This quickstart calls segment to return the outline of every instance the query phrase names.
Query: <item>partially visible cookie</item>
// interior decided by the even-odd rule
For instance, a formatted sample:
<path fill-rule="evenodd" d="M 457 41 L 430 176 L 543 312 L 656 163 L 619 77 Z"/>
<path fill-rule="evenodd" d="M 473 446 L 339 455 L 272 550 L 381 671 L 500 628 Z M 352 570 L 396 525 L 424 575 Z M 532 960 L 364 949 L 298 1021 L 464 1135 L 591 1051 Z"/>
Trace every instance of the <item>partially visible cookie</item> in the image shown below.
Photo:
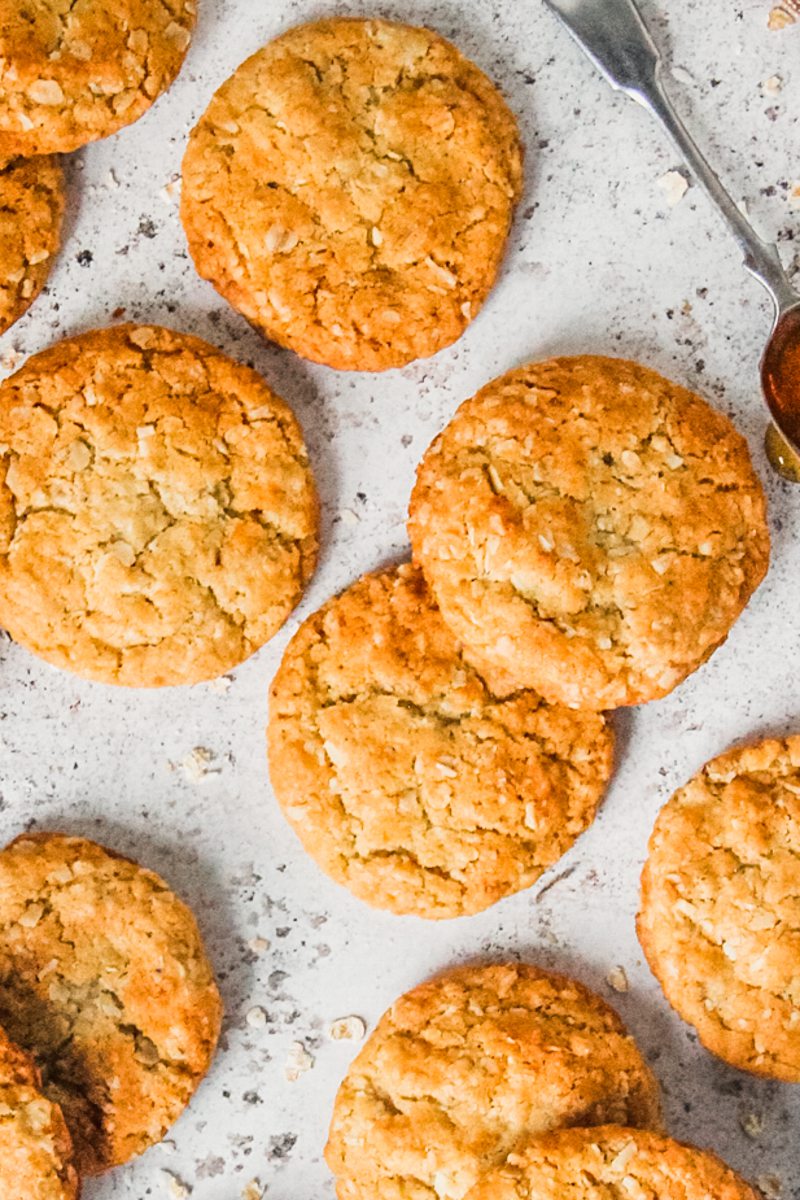
<path fill-rule="evenodd" d="M 16 0 L 0 0 L 0 158 L 72 151 L 89 142 L 111 134 L 140 117 L 175 78 L 186 55 L 195 21 L 195 0 L 80 0 L 67 5 L 59 0 L 40 0 L 28 5 Z"/>
<path fill-rule="evenodd" d="M 0 852 L 0 1021 L 14 1041 L 32 1053 L 42 1072 L 44 1094 L 61 1105 L 74 1142 L 77 1164 L 81 1174 L 95 1174 L 122 1163 L 159 1141 L 187 1104 L 210 1063 L 220 1030 L 221 1001 L 193 914 L 157 875 L 84 839 L 45 833 L 24 835 Z"/>
<path fill-rule="evenodd" d="M 670 1003 L 694 1027 L 705 1047 L 737 1068 L 800 1084 L 800 735 L 729 750 L 709 763 L 663 807 L 656 822 L 643 875 L 638 931 L 644 952 Z"/>
<path fill-rule="evenodd" d="M 293 414 L 256 373 L 198 339 L 155 326 L 125 325 L 83 334 L 36 355 L 0 386 L 0 622 L 14 639 L 53 664 L 102 682 L 134 686 L 192 683 L 217 676 L 244 660 L 274 634 L 297 602 L 313 570 L 317 554 L 318 500 L 301 432 Z"/>
<path fill-rule="evenodd" d="M 566 851 L 593 819 L 612 768 L 612 732 L 603 717 L 549 705 L 533 692 L 514 692 L 499 674 L 482 676 L 463 659 L 459 644 L 444 623 L 417 568 L 405 565 L 365 576 L 306 620 L 290 643 L 272 686 L 269 728 L 270 773 L 276 797 L 308 852 L 328 874 L 373 906 L 430 918 L 452 917 L 475 912 L 530 884 Z"/>
<path fill-rule="evenodd" d="M 651 1132 L 610 1125 L 594 1129 L 571 1129 L 550 1133 L 534 1140 L 511 1156 L 506 1163 L 487 1173 L 469 1194 L 469 1200 L 566 1200 L 663 1200 L 760 1200 L 758 1193 L 715 1155 Z"/>
<path fill-rule="evenodd" d="M 721 644 L 767 570 L 769 545 L 763 489 L 753 469 L 746 443 L 726 418 L 688 390 L 639 365 L 619 359 L 583 356 L 528 364 L 495 380 L 463 404 L 424 456 L 411 499 L 409 528 L 413 549 L 445 618 L 476 664 L 491 664 L 549 699 L 576 707 L 600 709 L 640 703 L 666 695 Z"/>
<path fill-rule="evenodd" d="M 524 964 L 498 964 L 453 970 L 408 992 L 389 1009 L 348 1071 L 336 1098 L 326 1155 L 341 1200 L 461 1200 L 483 1172 L 503 1162 L 521 1140 L 560 1126 L 621 1122 L 631 1125 L 660 1128 L 659 1087 L 616 1013 L 602 999 L 577 982 Z"/>
<path fill-rule="evenodd" d="M 0 166 L 0 335 L 4 332 L 26 311 L 45 284 L 60 244 L 61 226 L 65 200 L 63 170 L 56 158 L 45 156 L 29 159 L 17 159 Z"/>
<path fill-rule="evenodd" d="M 521 186 L 521 147 L 515 119 L 491 81 L 448 42 L 430 30 L 374 19 L 331 18 L 294 27 L 251 57 L 219 89 L 191 136 L 183 163 L 182 218 L 197 269 L 234 306 L 270 338 L 309 359 L 342 369 L 378 371 L 433 354 L 456 340 L 477 313 L 495 280 Z"/>
<path fill-rule="evenodd" d="M 40 1076 L 31 1057 L 10 1042 L 0 1029 L 0 1194 L 4 1200 L 77 1200 L 81 1188 L 73 1165 L 72 1144 L 60 1107 L 42 1095 Z"/>

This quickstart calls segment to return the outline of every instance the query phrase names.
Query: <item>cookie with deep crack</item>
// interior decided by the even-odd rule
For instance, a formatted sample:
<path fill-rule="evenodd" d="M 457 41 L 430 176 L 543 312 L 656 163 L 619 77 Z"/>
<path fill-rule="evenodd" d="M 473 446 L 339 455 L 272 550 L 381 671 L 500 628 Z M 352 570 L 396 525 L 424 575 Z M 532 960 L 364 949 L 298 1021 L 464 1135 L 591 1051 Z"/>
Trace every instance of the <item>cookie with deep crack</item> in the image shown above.
<path fill-rule="evenodd" d="M 49 155 L 30 159 L 17 159 L 0 166 L 0 334 L 6 331 L 29 307 L 42 289 L 48 277 L 60 245 L 61 227 L 65 202 L 63 169 L 57 159 Z"/>
<path fill-rule="evenodd" d="M 405 565 L 365 576 L 306 620 L 290 643 L 272 685 L 269 727 L 270 772 L 276 797 L 307 851 L 330 876 L 373 906 L 430 918 L 453 917 L 476 912 L 532 883 L 565 852 L 593 820 L 612 768 L 612 732 L 602 716 L 549 705 L 533 692 L 512 692 L 500 674 L 480 674 L 464 661 L 458 643 L 443 622 L 418 569 Z"/>
<path fill-rule="evenodd" d="M 4 1200 L 77 1200 L 80 1188 L 73 1162 L 72 1142 L 59 1105 L 48 1099 L 41 1091 L 41 1078 L 32 1058 L 9 1040 L 0 1029 L 0 1194 Z"/>
<path fill-rule="evenodd" d="M 0 1021 L 12 1039 L 31 1053 L 42 1072 L 44 1095 L 61 1106 L 71 1133 L 80 1174 L 95 1174 L 125 1162 L 159 1140 L 187 1104 L 209 1066 L 219 1034 L 222 1004 L 193 914 L 156 874 L 87 840 L 48 833 L 23 835 L 0 853 Z"/>
<path fill-rule="evenodd" d="M 217 676 L 248 657 L 276 632 L 299 598 L 316 562 L 318 517 L 316 492 L 300 429 L 292 413 L 256 373 L 198 339 L 158 327 L 126 325 L 83 334 L 36 355 L 0 386 L 0 622 L 17 641 L 53 664 L 102 682 L 138 686 L 192 683 Z"/>
<path fill-rule="evenodd" d="M 106 137 L 139 118 L 175 79 L 188 49 L 195 20 L 195 0 L 74 0 L 69 5 L 56 0 L 40 0 L 26 5 L 17 0 L 0 0 L 0 158 L 72 151 L 96 139 Z"/>
<path fill-rule="evenodd" d="M 346 1075 L 335 1102 L 326 1158 L 336 1178 L 339 1200 L 460 1200 L 486 1171 L 504 1162 L 520 1141 L 562 1126 L 585 1126 L 617 1121 L 634 1126 L 661 1128 L 659 1087 L 616 1013 L 601 998 L 575 981 L 528 965 L 515 963 L 461 968 L 431 980 L 401 997 L 386 1013 Z"/>
<path fill-rule="evenodd" d="M 473 661 L 507 671 L 519 685 L 535 688 L 548 699 L 576 707 L 601 709 L 640 703 L 665 695 L 708 658 L 723 641 L 768 568 L 769 542 L 763 489 L 753 469 L 746 443 L 725 417 L 689 391 L 635 362 L 583 355 L 529 364 L 496 379 L 463 404 L 423 458 L 411 499 L 409 528 L 413 549 L 447 621 Z"/>
<path fill-rule="evenodd" d="M 485 1175 L 469 1194 L 469 1200 L 563 1200 L 568 1195 L 571 1200 L 631 1200 L 632 1196 L 662 1200 L 761 1200 L 757 1192 L 714 1154 L 647 1131 L 609 1125 L 594 1129 L 560 1130 L 535 1139 Z"/>
<path fill-rule="evenodd" d="M 731 749 L 710 762 L 664 806 L 656 821 L 643 874 L 638 933 L 644 952 L 672 1007 L 697 1030 L 700 1040 L 710 1051 L 737 1068 L 800 1084 L 800 735 Z"/>
<path fill-rule="evenodd" d="M 295 27 L 248 59 L 218 91 L 190 138 L 183 164 L 182 218 L 197 269 L 235 307 L 270 338 L 309 359 L 342 369 L 379 371 L 431 355 L 457 339 L 483 303 L 496 278 L 521 185 L 521 148 L 515 119 L 491 81 L 450 43 L 431 31 L 382 20 L 332 18 Z"/>

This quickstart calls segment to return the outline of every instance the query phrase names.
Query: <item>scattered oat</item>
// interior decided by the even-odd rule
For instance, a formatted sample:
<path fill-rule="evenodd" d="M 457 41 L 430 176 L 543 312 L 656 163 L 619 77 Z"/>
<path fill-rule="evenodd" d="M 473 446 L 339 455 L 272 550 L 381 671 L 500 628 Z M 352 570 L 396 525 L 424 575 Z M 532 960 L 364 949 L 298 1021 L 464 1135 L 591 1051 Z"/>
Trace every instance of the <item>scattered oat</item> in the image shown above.
<path fill-rule="evenodd" d="M 224 696 L 225 692 L 230 691 L 230 686 L 233 681 L 229 676 L 217 676 L 217 679 L 209 679 L 209 691 L 211 691 L 217 696 Z"/>
<path fill-rule="evenodd" d="M 257 1028 L 264 1027 L 267 1022 L 267 1012 L 262 1006 L 254 1006 L 248 1010 L 245 1018 L 247 1025 L 252 1028 Z"/>
<path fill-rule="evenodd" d="M 361 1041 L 366 1035 L 366 1024 L 360 1017 L 352 1015 L 335 1019 L 328 1027 L 328 1035 L 331 1040 L 338 1041 Z"/>
<path fill-rule="evenodd" d="M 254 954 L 259 955 L 263 954 L 270 946 L 270 941 L 260 936 L 258 936 L 251 939 L 248 943 L 248 947 Z"/>
<path fill-rule="evenodd" d="M 782 1180 L 777 1175 L 771 1174 L 760 1176 L 756 1181 L 756 1185 L 763 1196 L 765 1200 L 780 1200 L 782 1193 Z"/>
<path fill-rule="evenodd" d="M 680 171 L 672 170 L 662 175 L 656 182 L 664 194 L 667 205 L 671 208 L 676 206 L 681 200 L 688 190 L 689 184 L 687 179 Z"/>
<path fill-rule="evenodd" d="M 767 24 L 768 29 L 774 31 L 788 27 L 796 22 L 800 13 L 795 0 L 784 0 L 784 3 L 772 8 L 769 14 Z"/>
<path fill-rule="evenodd" d="M 747 1136 L 753 1139 L 758 1139 L 764 1130 L 764 1122 L 763 1117 L 754 1112 L 744 1114 L 740 1115 L 739 1123 L 742 1129 Z"/>
<path fill-rule="evenodd" d="M 679 65 L 671 67 L 670 72 L 673 78 L 679 82 L 690 86 L 696 82 L 692 74 L 686 68 Z"/>
<path fill-rule="evenodd" d="M 174 1198 L 174 1200 L 184 1200 L 191 1195 L 192 1188 L 188 1185 L 172 1172 L 167 1170 L 163 1170 L 162 1175 L 164 1182 L 167 1195 Z"/>
<path fill-rule="evenodd" d="M 795 182 L 789 190 L 789 206 L 796 211 L 800 211 L 800 182 Z"/>
<path fill-rule="evenodd" d="M 177 764 L 171 763 L 171 769 L 175 770 L 180 767 L 189 781 L 193 783 L 203 782 L 208 776 L 220 773 L 220 768 L 211 766 L 216 757 L 214 753 L 206 747 L 197 746 Z"/>
<path fill-rule="evenodd" d="M 23 359 L 23 354 L 17 350 L 13 349 L 9 349 L 0 356 L 0 366 L 6 370 L 13 372 Z"/>
<path fill-rule="evenodd" d="M 173 174 L 171 178 L 161 190 L 160 195 L 161 199 L 167 204 L 171 204 L 175 203 L 180 190 L 181 182 L 181 178 L 179 174 Z"/>
<path fill-rule="evenodd" d="M 285 1078 L 291 1082 L 295 1082 L 303 1074 L 310 1070 L 314 1065 L 314 1059 L 306 1050 L 303 1043 L 297 1041 L 292 1043 L 284 1070 Z"/>
<path fill-rule="evenodd" d="M 609 986 L 615 991 L 619 993 L 625 993 L 629 991 L 629 981 L 625 969 L 621 965 L 617 965 L 610 970 L 606 977 Z"/>
<path fill-rule="evenodd" d="M 770 96 L 776 96 L 782 90 L 783 84 L 783 80 L 781 76 L 776 73 L 761 82 L 761 89 L 764 94 Z"/>
<path fill-rule="evenodd" d="M 242 1200 L 262 1200 L 266 1193 L 267 1189 L 261 1185 L 257 1179 L 253 1179 L 244 1187 L 241 1194 Z"/>

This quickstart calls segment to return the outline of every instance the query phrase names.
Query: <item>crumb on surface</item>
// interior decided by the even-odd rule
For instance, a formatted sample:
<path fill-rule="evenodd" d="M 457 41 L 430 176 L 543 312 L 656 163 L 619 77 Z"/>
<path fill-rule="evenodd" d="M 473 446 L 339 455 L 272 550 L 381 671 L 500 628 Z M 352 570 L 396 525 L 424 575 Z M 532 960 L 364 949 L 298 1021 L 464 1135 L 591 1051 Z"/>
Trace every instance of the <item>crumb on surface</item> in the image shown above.
<path fill-rule="evenodd" d="M 352 1040 L 359 1041 L 363 1039 L 366 1033 L 366 1023 L 358 1016 L 352 1015 L 335 1019 L 328 1027 L 328 1035 L 331 1040 L 335 1041 Z"/>
<path fill-rule="evenodd" d="M 676 206 L 683 198 L 689 187 L 689 183 L 686 177 L 682 172 L 675 170 L 670 170 L 658 178 L 657 183 L 664 195 L 667 205 L 671 208 Z"/>

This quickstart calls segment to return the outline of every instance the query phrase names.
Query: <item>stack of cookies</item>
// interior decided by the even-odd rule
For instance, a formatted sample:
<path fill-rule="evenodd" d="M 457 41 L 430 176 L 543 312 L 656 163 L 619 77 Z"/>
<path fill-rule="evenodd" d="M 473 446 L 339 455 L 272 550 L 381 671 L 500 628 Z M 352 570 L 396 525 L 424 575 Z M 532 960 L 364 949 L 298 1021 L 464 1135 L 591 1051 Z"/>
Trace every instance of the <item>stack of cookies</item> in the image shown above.
<path fill-rule="evenodd" d="M 400 998 L 387 1012 L 351 1066 L 336 1098 L 326 1153 L 340 1200 L 564 1200 L 625 1200 L 632 1196 L 669 1200 L 758 1200 L 755 1192 L 713 1155 L 678 1143 L 662 1135 L 659 1087 L 617 1015 L 604 1001 L 573 980 L 518 963 L 461 968 L 434 979 Z"/>
<path fill-rule="evenodd" d="M 674 688 L 719 646 L 766 571 L 769 549 L 764 496 L 743 438 L 699 397 L 634 362 L 581 356 L 530 364 L 494 381 L 461 407 L 420 464 L 408 522 L 415 562 L 362 579 L 307 620 L 290 643 L 272 687 L 269 729 L 270 768 L 276 796 L 308 851 L 329 874 L 368 902 L 395 912 L 435 918 L 473 913 L 530 884 L 563 854 L 594 817 L 612 772 L 612 732 L 604 709 L 654 700 Z"/>
<path fill-rule="evenodd" d="M 0 853 L 0 1192 L 11 1200 L 75 1200 L 81 1175 L 95 1175 L 125 1162 L 160 1140 L 182 1111 L 207 1070 L 220 1033 L 221 1001 L 193 914 L 156 874 L 85 839 L 42 833 L 21 836 Z"/>

